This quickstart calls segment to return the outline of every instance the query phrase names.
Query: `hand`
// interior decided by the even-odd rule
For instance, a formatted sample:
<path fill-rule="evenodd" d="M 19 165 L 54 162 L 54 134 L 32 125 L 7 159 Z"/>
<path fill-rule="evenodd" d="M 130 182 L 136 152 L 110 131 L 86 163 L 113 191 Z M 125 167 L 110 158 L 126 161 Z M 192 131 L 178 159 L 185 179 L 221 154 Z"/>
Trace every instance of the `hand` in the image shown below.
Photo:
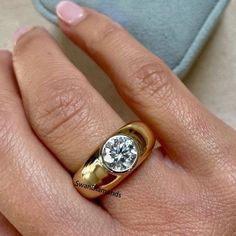
<path fill-rule="evenodd" d="M 19 235 L 14 228 L 23 235 L 56 235 L 178 235 L 236 235 L 236 132 L 206 110 L 176 77 L 161 60 L 151 53 L 130 36 L 123 28 L 106 17 L 90 9 L 72 6 L 68 3 L 61 3 L 57 10 L 60 20 L 60 27 L 71 40 L 90 55 L 104 70 L 110 77 L 122 97 L 144 122 L 149 125 L 162 145 L 162 152 L 157 148 L 139 169 L 116 188 L 121 194 L 121 199 L 106 195 L 99 198 L 97 202 L 90 201 L 81 196 L 73 187 L 71 175 L 77 171 L 82 161 L 90 156 L 100 143 L 125 123 L 87 81 L 85 77 L 66 58 L 52 37 L 42 28 L 28 29 L 17 35 L 17 41 L 12 55 L 7 52 L 0 52 L 0 212 L 7 218 L 11 225 L 4 219 L 1 230 L 4 235 Z"/>

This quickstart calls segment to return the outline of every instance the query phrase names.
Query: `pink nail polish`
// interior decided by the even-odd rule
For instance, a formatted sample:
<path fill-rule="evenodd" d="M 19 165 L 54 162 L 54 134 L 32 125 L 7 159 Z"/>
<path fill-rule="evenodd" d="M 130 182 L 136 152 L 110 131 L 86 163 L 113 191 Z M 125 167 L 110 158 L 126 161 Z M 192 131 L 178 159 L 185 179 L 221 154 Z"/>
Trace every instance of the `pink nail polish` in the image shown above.
<path fill-rule="evenodd" d="M 20 38 L 25 34 L 30 31 L 33 27 L 29 26 L 25 26 L 23 27 L 22 27 L 15 31 L 15 33 L 13 34 L 13 38 L 14 46 Z"/>
<path fill-rule="evenodd" d="M 70 25 L 74 25 L 80 22 L 84 19 L 86 15 L 84 9 L 78 5 L 73 2 L 69 1 L 63 1 L 59 3 L 56 8 L 57 16 L 64 22 Z"/>

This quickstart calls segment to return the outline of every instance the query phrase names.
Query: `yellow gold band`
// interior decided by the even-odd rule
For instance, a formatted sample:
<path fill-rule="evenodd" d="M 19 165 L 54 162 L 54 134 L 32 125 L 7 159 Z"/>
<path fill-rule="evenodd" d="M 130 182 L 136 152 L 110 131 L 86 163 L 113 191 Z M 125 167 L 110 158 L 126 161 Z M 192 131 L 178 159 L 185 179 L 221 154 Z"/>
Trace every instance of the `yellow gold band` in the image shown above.
<path fill-rule="evenodd" d="M 151 130 L 142 122 L 132 122 L 122 127 L 102 144 L 98 148 L 95 152 L 79 169 L 74 176 L 73 181 L 75 187 L 84 197 L 91 199 L 96 198 L 112 190 L 116 186 L 138 167 L 148 156 L 154 147 L 155 139 Z"/>

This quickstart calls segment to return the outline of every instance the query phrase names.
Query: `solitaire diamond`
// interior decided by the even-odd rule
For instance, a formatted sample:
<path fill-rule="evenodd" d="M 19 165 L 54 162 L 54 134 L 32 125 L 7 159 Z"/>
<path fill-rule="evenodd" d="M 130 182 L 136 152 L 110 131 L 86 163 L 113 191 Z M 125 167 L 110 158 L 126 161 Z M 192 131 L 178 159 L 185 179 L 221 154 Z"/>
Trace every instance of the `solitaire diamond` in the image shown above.
<path fill-rule="evenodd" d="M 138 150 L 137 145 L 134 139 L 130 137 L 123 135 L 116 135 L 107 140 L 107 141 L 103 146 L 101 153 L 102 160 L 105 166 L 110 170 L 114 172 L 125 172 L 131 169 L 136 163 L 138 156 Z"/>

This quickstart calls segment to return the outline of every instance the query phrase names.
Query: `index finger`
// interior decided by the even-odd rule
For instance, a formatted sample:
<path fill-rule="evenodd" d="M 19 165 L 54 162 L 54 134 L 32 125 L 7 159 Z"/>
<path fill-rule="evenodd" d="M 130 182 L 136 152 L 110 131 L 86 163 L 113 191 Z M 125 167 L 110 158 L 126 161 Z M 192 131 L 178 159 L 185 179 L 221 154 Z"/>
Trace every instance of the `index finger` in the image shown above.
<path fill-rule="evenodd" d="M 105 70 L 112 80 L 120 94 L 134 111 L 153 128 L 169 155 L 188 168 L 195 170 L 202 167 L 202 162 L 205 165 L 217 166 L 218 161 L 215 161 L 222 156 L 216 154 L 225 149 L 224 143 L 230 142 L 235 135 L 232 129 L 228 127 L 204 108 L 200 103 L 188 90 L 182 83 L 161 60 L 146 49 L 119 25 L 111 20 L 107 17 L 92 10 L 64 1 L 58 5 L 57 10 L 60 27 L 69 37 L 73 41 L 84 50 Z M 222 134 L 224 134 L 224 142 L 222 142 Z"/>

